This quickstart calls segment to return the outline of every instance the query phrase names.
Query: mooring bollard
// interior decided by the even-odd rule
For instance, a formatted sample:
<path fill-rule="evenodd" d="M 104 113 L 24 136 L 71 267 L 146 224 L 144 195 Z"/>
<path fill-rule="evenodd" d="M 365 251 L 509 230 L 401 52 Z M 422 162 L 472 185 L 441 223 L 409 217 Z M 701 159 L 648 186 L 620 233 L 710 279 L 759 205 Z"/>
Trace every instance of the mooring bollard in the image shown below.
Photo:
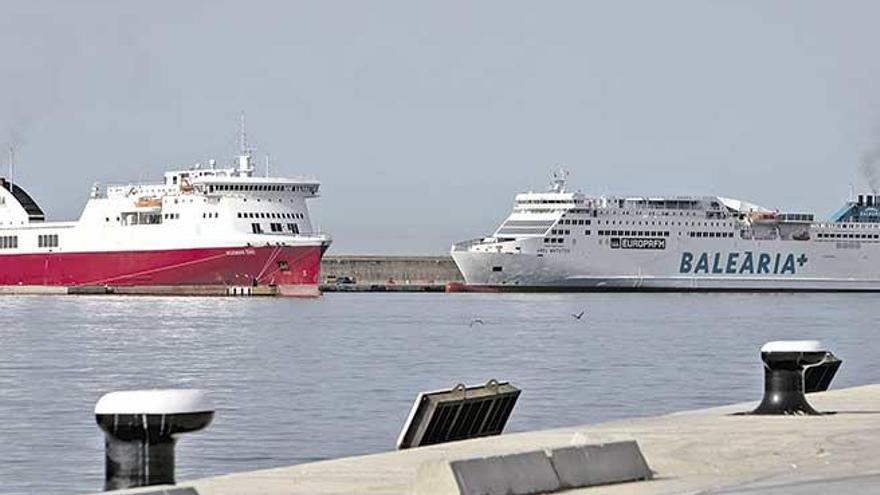
<path fill-rule="evenodd" d="M 174 484 L 175 450 L 176 437 L 181 434 L 197 431 L 209 426 L 215 412 L 202 390 L 141 390 L 113 392 L 101 397 L 95 407 L 96 422 L 105 434 L 105 491 L 161 484 Z"/>
<path fill-rule="evenodd" d="M 820 367 L 829 368 L 823 371 L 821 379 L 823 390 L 827 388 L 837 369 L 840 365 L 840 361 L 818 341 L 806 340 L 802 341 L 779 341 L 769 342 L 761 348 L 761 357 L 764 365 L 765 377 L 764 395 L 761 404 L 751 413 L 759 415 L 820 415 L 807 401 L 805 394 L 805 370 Z"/>

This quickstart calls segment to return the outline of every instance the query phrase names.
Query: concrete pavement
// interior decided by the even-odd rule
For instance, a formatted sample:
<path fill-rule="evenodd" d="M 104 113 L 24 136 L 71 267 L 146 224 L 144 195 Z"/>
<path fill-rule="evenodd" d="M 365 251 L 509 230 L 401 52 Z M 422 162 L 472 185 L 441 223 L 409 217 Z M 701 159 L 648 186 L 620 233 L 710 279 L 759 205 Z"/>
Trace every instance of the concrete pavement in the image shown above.
<path fill-rule="evenodd" d="M 650 417 L 542 431 L 519 433 L 399 451 L 234 474 L 180 483 L 177 487 L 192 487 L 200 495 L 242 495 L 343 494 L 400 495 L 412 493 L 415 475 L 421 463 L 444 458 L 455 459 L 511 453 L 576 444 L 636 440 L 655 475 L 653 480 L 566 491 L 567 494 L 613 494 L 624 495 L 690 493 L 731 494 L 770 493 L 776 494 L 880 491 L 880 385 L 869 385 L 808 395 L 810 402 L 820 411 L 836 411 L 832 415 L 791 417 L 732 415 L 754 409 L 756 402 Z M 157 492 L 157 486 L 117 493 Z"/>

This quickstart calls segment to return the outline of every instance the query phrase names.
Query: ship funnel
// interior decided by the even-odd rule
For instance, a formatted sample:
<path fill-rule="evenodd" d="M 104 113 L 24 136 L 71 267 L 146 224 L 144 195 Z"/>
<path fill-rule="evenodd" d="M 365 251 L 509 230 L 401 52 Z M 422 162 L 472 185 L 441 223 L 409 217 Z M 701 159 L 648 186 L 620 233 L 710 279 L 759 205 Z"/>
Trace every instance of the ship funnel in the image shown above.
<path fill-rule="evenodd" d="M 105 434 L 105 491 L 163 484 L 174 484 L 175 446 L 178 435 L 200 430 L 208 426 L 213 418 L 214 409 L 201 390 L 141 390 L 108 393 L 100 398 L 95 407 L 96 422 Z"/>
<path fill-rule="evenodd" d="M 825 348 L 821 342 L 812 340 L 801 341 L 779 341 L 769 342 L 761 348 L 761 357 L 764 366 L 765 382 L 764 398 L 752 414 L 763 415 L 820 415 L 807 401 L 804 393 L 823 391 L 827 389 L 842 361 Z"/>
<path fill-rule="evenodd" d="M 865 196 L 860 194 L 859 196 L 858 194 L 858 206 L 864 206 L 864 198 Z"/>
<path fill-rule="evenodd" d="M 875 196 L 871 195 L 867 195 L 865 196 L 866 202 L 866 206 L 871 207 L 875 204 Z"/>

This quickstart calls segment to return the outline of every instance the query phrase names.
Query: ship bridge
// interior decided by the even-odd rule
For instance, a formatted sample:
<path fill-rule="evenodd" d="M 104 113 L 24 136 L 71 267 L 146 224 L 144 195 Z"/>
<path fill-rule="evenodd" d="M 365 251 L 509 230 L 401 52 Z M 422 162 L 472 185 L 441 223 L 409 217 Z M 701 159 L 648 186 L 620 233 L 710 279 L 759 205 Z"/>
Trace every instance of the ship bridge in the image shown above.
<path fill-rule="evenodd" d="M 316 179 L 293 179 L 269 177 L 230 177 L 204 176 L 192 179 L 192 184 L 195 189 L 208 194 L 241 193 L 295 193 L 307 198 L 317 197 L 320 184 Z"/>

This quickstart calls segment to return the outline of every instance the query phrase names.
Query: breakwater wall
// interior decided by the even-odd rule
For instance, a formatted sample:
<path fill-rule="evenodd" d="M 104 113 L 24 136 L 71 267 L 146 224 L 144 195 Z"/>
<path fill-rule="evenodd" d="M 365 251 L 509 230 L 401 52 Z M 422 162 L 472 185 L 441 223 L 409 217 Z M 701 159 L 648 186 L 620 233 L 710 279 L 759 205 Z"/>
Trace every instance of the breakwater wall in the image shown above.
<path fill-rule="evenodd" d="M 321 267 L 322 291 L 442 291 L 447 283 L 464 281 L 451 256 L 384 256 L 362 255 L 338 255 L 324 257 Z"/>

